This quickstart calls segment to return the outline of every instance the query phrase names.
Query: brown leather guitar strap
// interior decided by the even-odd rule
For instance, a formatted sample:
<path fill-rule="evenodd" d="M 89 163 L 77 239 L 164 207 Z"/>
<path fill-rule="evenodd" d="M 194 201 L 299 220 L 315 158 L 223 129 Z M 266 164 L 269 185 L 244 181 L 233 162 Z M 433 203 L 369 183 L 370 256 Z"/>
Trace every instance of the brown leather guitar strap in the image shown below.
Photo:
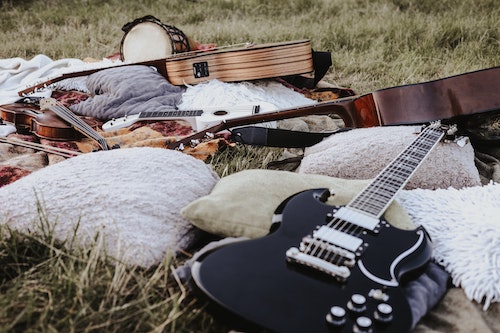
<path fill-rule="evenodd" d="M 413 124 L 423 124 L 431 121 L 448 119 L 459 120 L 471 115 L 488 112 L 498 112 L 500 108 L 500 66 L 467 73 L 427 82 L 384 89 L 356 98 L 364 103 L 359 103 L 355 100 L 353 105 L 357 107 L 356 113 L 360 119 L 353 127 L 362 127 Z M 254 145 L 281 147 L 306 147 L 319 142 L 324 138 L 338 132 L 315 133 L 247 126 L 240 128 L 232 129 L 233 138 L 239 142 Z M 363 115 L 369 115 L 370 121 L 363 123 Z"/>

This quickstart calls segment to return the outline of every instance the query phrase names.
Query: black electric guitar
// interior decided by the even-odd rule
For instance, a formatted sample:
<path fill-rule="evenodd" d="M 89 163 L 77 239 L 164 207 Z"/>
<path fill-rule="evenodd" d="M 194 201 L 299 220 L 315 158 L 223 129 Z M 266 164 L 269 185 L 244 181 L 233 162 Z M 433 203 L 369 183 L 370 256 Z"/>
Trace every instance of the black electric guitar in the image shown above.
<path fill-rule="evenodd" d="M 326 189 L 311 189 L 291 196 L 277 208 L 270 234 L 262 238 L 240 242 L 221 247 L 203 256 L 195 262 L 192 268 L 193 279 L 199 290 L 211 300 L 210 304 L 232 319 L 231 324 L 240 324 L 251 331 L 292 332 L 410 332 L 412 324 L 412 312 L 402 290 L 402 282 L 415 277 L 411 274 L 426 266 L 431 257 L 431 245 L 426 231 L 421 227 L 414 230 L 401 230 L 390 225 L 382 216 L 398 191 L 402 189 L 416 169 L 432 149 L 444 135 L 447 129 L 438 122 L 427 126 L 413 142 L 346 206 L 335 207 L 325 203 L 331 193 Z"/>

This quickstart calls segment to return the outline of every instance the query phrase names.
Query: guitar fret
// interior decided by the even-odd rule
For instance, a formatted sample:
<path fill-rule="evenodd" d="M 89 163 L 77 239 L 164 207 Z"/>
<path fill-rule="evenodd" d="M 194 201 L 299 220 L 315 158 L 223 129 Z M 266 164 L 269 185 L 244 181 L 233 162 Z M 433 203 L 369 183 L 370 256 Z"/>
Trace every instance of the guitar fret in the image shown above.
<path fill-rule="evenodd" d="M 169 118 L 182 117 L 195 117 L 199 116 L 204 112 L 201 110 L 168 110 L 166 111 L 160 111 L 142 112 L 139 114 L 139 118 L 166 118 L 171 117 Z"/>
<path fill-rule="evenodd" d="M 381 205 L 376 205 L 372 202 L 365 202 L 363 206 L 363 211 L 366 213 L 368 213 L 373 216 L 377 216 L 377 214 L 380 210 L 381 208 L 385 206 L 386 205 L 379 206 Z"/>
<path fill-rule="evenodd" d="M 386 205 L 387 200 L 384 200 L 384 198 L 380 196 L 378 194 L 376 195 L 371 197 L 369 202 L 366 203 L 365 206 L 368 205 L 378 207 L 378 206 L 382 207 Z"/>
<path fill-rule="evenodd" d="M 444 134 L 442 130 L 431 127 L 427 127 L 423 131 L 415 140 L 380 173 L 376 176 L 372 183 L 370 184 L 353 199 L 347 206 L 377 217 L 381 215 L 392 201 L 397 193 L 406 183 L 411 176 Z"/>

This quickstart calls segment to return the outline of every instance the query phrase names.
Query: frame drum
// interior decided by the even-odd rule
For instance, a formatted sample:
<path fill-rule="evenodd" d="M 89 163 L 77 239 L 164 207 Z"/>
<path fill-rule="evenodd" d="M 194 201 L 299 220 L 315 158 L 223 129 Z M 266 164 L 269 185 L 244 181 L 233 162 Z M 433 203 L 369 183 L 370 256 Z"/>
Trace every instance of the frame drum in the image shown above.
<path fill-rule="evenodd" d="M 190 49 L 189 40 L 182 31 L 175 27 L 164 24 L 155 17 L 149 15 L 135 20 L 124 25 L 122 29 L 125 33 L 121 41 L 120 50 L 121 60 L 129 62 L 141 62 L 166 58 L 176 53 L 188 52 Z"/>

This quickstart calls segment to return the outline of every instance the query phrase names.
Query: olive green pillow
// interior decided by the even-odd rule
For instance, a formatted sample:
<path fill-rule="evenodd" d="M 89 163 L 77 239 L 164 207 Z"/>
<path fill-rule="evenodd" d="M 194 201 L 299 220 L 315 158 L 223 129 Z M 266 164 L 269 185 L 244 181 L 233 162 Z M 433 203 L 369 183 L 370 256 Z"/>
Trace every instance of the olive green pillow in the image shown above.
<path fill-rule="evenodd" d="M 225 177 L 219 180 L 209 195 L 201 197 L 190 203 L 181 210 L 182 215 L 194 225 L 204 231 L 224 237 L 248 237 L 252 238 L 264 236 L 268 233 L 272 222 L 273 213 L 280 203 L 291 195 L 307 189 L 318 188 L 328 188 L 336 194 L 327 201 L 332 204 L 342 205 L 347 203 L 370 182 L 366 180 L 348 180 L 321 175 L 301 174 L 286 171 L 254 169 L 242 171 Z M 388 209 L 385 216 L 391 224 L 402 229 L 413 229 L 414 226 L 406 212 L 397 203 L 393 202 Z"/>

